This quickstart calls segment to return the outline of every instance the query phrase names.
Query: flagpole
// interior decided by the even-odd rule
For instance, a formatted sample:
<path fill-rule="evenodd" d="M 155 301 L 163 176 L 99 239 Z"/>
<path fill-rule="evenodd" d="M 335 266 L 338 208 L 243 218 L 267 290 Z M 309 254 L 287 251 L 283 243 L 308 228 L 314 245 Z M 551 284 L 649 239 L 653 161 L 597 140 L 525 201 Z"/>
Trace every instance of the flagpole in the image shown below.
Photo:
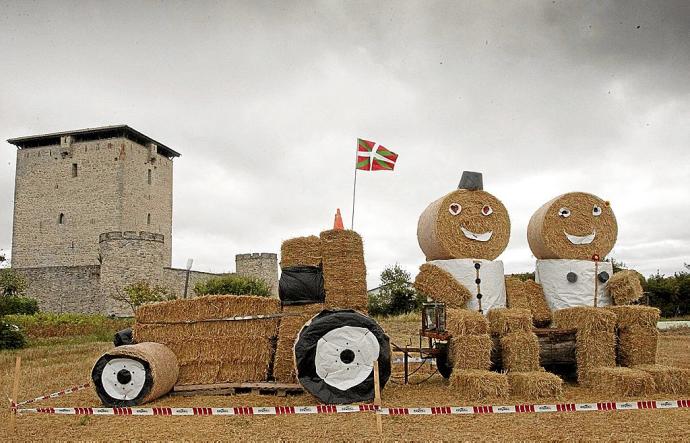
<path fill-rule="evenodd" d="M 355 205 L 356 189 L 357 167 L 358 150 L 356 150 L 355 155 L 355 170 L 354 174 L 353 193 L 352 204 L 351 225 L 351 229 L 354 230 L 354 219 Z"/>

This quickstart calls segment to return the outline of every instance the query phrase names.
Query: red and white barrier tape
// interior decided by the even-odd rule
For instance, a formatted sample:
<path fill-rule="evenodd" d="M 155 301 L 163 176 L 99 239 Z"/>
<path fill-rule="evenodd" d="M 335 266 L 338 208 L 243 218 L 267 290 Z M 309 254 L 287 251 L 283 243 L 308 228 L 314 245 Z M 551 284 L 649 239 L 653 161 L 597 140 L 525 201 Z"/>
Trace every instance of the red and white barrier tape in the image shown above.
<path fill-rule="evenodd" d="M 51 398 L 56 398 L 79 391 L 86 389 L 90 386 L 90 383 L 84 383 L 84 384 L 61 390 L 57 392 L 52 393 L 37 397 L 33 399 L 23 401 L 16 403 L 16 406 L 21 406 L 27 404 L 34 403 L 43 400 Z"/>
<path fill-rule="evenodd" d="M 667 409 L 690 408 L 690 399 L 682 400 L 580 403 L 538 404 L 468 406 L 419 407 L 415 408 L 403 407 L 399 408 L 389 407 L 381 407 L 369 404 L 363 405 L 334 405 L 255 407 L 233 407 L 227 408 L 193 407 L 188 408 L 158 407 L 140 408 L 134 407 L 98 408 L 55 408 L 51 407 L 30 409 L 24 408 L 17 409 L 18 413 L 30 413 L 64 415 L 103 415 L 132 416 L 207 416 L 220 415 L 224 416 L 237 415 L 245 416 L 254 415 L 276 416 L 283 415 L 321 414 L 375 412 L 381 415 L 453 415 L 500 414 L 607 411 L 622 410 Z"/>

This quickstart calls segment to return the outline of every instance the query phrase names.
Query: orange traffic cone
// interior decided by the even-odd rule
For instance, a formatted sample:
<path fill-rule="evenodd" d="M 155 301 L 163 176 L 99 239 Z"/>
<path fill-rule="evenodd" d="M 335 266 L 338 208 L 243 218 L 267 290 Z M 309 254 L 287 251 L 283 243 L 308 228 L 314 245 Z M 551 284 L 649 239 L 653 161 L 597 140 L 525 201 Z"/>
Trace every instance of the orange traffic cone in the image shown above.
<path fill-rule="evenodd" d="M 339 207 L 335 215 L 334 224 L 333 230 L 343 230 L 344 228 L 342 217 L 340 211 Z"/>

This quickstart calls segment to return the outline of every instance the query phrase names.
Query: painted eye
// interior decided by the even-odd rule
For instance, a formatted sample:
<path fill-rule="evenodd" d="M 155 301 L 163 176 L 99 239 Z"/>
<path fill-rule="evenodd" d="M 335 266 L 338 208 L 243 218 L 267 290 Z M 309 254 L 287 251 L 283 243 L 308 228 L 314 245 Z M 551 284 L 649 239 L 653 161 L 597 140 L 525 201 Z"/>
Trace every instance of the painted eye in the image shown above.
<path fill-rule="evenodd" d="M 493 209 L 488 205 L 484 205 L 481 211 L 484 216 L 487 216 L 493 213 Z"/>
<path fill-rule="evenodd" d="M 571 211 L 567 208 L 565 207 L 563 207 L 559 209 L 558 214 L 560 217 L 565 218 L 569 217 L 571 215 Z"/>
<path fill-rule="evenodd" d="M 453 204 L 450 204 L 448 209 L 451 214 L 455 216 L 456 216 L 460 213 L 462 209 L 461 205 L 456 203 L 451 203 Z"/>
<path fill-rule="evenodd" d="M 601 215 L 602 211 L 602 210 L 599 206 L 595 205 L 593 207 L 592 214 L 597 217 Z"/>

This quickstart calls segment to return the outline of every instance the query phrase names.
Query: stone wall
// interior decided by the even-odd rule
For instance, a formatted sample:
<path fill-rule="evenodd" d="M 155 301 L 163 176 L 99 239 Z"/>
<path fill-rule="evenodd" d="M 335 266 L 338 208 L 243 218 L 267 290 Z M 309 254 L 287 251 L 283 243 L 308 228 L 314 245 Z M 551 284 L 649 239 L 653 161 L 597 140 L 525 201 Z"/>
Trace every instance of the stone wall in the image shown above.
<path fill-rule="evenodd" d="M 187 273 L 186 269 L 168 268 L 163 268 L 163 285 L 171 291 L 171 293 L 177 296 L 177 298 L 183 298 L 186 274 Z M 228 274 L 216 274 L 191 270 L 190 275 L 187 296 L 192 297 L 197 295 L 194 290 L 194 287 L 196 283 L 204 281 L 214 277 L 226 275 Z"/>
<path fill-rule="evenodd" d="M 278 287 L 279 275 L 277 254 L 273 253 L 251 253 L 249 254 L 240 254 L 236 255 L 236 273 L 242 275 L 260 278 L 264 280 L 270 287 L 272 295 L 278 297 Z"/>
<path fill-rule="evenodd" d="M 149 148 L 124 138 L 111 138 L 94 141 L 70 142 L 59 145 L 17 150 L 12 258 L 13 268 L 96 265 L 99 259 L 99 233 L 115 231 L 147 231 L 162 234 L 165 240 L 165 265 L 170 266 L 172 217 L 172 161 Z M 151 169 L 151 184 L 147 177 Z"/>
<path fill-rule="evenodd" d="M 104 302 L 100 289 L 100 266 L 57 267 L 25 268 L 16 270 L 26 278 L 28 285 L 26 296 L 39 300 L 39 307 L 41 311 L 62 313 L 69 312 L 87 313 L 91 314 L 104 312 Z"/>

